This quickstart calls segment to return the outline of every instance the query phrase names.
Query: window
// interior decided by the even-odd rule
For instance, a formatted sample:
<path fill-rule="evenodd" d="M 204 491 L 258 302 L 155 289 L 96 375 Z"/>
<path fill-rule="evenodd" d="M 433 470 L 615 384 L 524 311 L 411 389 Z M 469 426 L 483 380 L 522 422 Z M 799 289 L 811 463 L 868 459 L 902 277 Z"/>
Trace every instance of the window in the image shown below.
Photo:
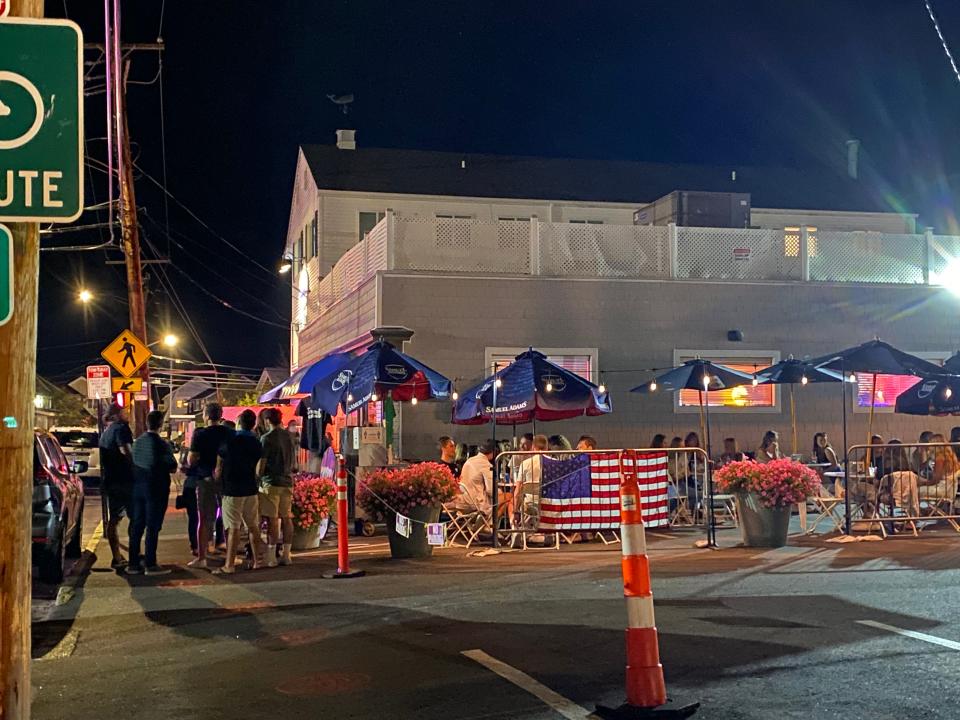
<path fill-rule="evenodd" d="M 358 213 L 359 240 L 363 240 L 385 216 L 385 212 L 372 212 L 362 211 Z"/>
<path fill-rule="evenodd" d="M 784 228 L 784 255 L 787 257 L 798 257 L 800 248 L 800 236 L 801 228 L 796 226 L 789 226 Z M 807 226 L 807 234 L 808 256 L 810 257 L 818 255 L 817 240 L 817 227 Z"/>
<path fill-rule="evenodd" d="M 498 248 L 502 250 L 511 249 L 516 250 L 528 248 L 530 240 L 529 229 L 530 217 L 498 217 L 497 238 Z"/>
<path fill-rule="evenodd" d="M 311 230 L 312 234 L 311 237 L 312 245 L 311 256 L 316 258 L 319 254 L 319 211 L 315 211 L 313 220 L 311 224 Z"/>
<path fill-rule="evenodd" d="M 297 269 L 298 265 L 303 263 L 305 259 L 304 253 L 305 251 L 304 232 L 301 232 L 299 236 L 296 255 L 295 256 L 294 269 Z"/>
<path fill-rule="evenodd" d="M 545 355 L 549 361 L 598 385 L 596 378 L 598 374 L 598 352 L 596 348 L 536 348 Z M 529 349 L 524 347 L 511 348 L 507 347 L 487 347 L 485 353 L 485 369 L 484 376 L 489 375 L 495 362 L 497 371 L 513 362 L 516 356 Z"/>
<path fill-rule="evenodd" d="M 875 412 L 893 413 L 897 397 L 922 379 L 915 376 L 904 376 L 876 375 L 876 393 L 874 403 Z M 871 405 L 871 393 L 873 389 L 873 375 L 865 373 L 856 373 L 857 383 L 857 395 L 854 410 L 858 413 L 869 413 Z M 917 352 L 912 354 L 939 365 L 943 365 L 944 361 L 949 358 L 951 353 L 947 352 L 940 353 L 934 352 Z"/>
<path fill-rule="evenodd" d="M 437 247 L 466 248 L 471 245 L 471 222 L 474 218 L 469 215 L 439 215 L 435 215 L 436 223 L 436 241 Z"/>
<path fill-rule="evenodd" d="M 304 263 L 308 262 L 314 255 L 313 251 L 312 234 L 313 236 L 312 223 L 312 219 L 304 228 Z"/>
<path fill-rule="evenodd" d="M 604 224 L 604 221 L 600 220 L 584 219 L 572 219 L 568 221 L 572 224 L 580 224 L 599 225 Z"/>
<path fill-rule="evenodd" d="M 712 391 L 703 395 L 704 402 L 722 412 L 779 412 L 779 406 L 776 385 L 745 385 L 719 391 Z M 674 365 L 679 365 L 686 361 L 700 357 L 750 375 L 780 361 L 780 353 L 776 351 L 744 351 L 674 350 Z M 675 394 L 675 412 L 699 412 L 700 402 L 700 393 L 696 390 L 683 390 Z"/>

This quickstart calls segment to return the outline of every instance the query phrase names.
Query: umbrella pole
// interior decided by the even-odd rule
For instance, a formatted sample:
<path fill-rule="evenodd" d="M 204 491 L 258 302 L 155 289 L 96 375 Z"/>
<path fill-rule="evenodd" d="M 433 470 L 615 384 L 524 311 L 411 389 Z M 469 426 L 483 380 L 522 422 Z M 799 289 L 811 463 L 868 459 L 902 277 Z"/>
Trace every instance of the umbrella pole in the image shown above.
<path fill-rule="evenodd" d="M 498 548 L 497 508 L 498 502 L 499 466 L 496 445 L 496 423 L 497 401 L 497 389 L 496 364 L 494 364 L 493 403 L 491 416 L 493 425 L 492 432 L 492 439 L 494 447 L 493 474 L 492 501 L 492 546 L 494 549 Z"/>
<path fill-rule="evenodd" d="M 842 417 L 843 421 L 844 477 L 845 534 L 851 535 L 851 513 L 850 496 L 848 443 L 847 430 L 847 416 L 846 393 L 847 378 L 842 357 L 841 359 Z"/>
<path fill-rule="evenodd" d="M 707 547 L 717 547 L 715 532 L 715 522 L 713 500 L 711 461 L 712 456 L 709 411 L 709 395 L 707 391 L 707 401 L 705 409 L 705 423 L 706 451 L 707 457 L 705 471 L 705 482 L 707 491 L 708 513 L 707 539 L 708 543 Z M 701 409 L 703 409 L 702 399 L 704 394 L 701 394 Z"/>
<path fill-rule="evenodd" d="M 795 384 L 791 383 L 790 386 L 791 421 L 792 425 L 792 454 L 796 455 L 798 451 L 797 440 L 797 425 L 795 407 Z"/>
<path fill-rule="evenodd" d="M 707 434 L 705 423 L 704 404 L 703 391 L 698 389 L 699 407 L 700 433 L 700 437 L 705 439 Z"/>
<path fill-rule="evenodd" d="M 873 443 L 872 442 L 875 402 L 876 396 L 876 387 L 877 373 L 873 373 L 872 376 L 871 399 L 870 412 L 869 416 L 867 442 L 866 463 L 868 467 L 872 462 L 872 450 L 869 446 Z"/>

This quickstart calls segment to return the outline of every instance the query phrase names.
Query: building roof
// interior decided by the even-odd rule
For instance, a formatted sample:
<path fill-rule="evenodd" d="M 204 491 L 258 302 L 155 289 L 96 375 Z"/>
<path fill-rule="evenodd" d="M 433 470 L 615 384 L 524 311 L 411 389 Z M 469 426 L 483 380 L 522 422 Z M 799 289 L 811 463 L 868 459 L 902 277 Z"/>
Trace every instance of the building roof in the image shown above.
<path fill-rule="evenodd" d="M 885 212 L 896 211 L 885 200 L 884 189 L 865 179 L 867 173 L 861 172 L 861 180 L 853 180 L 843 172 L 825 167 L 795 168 L 690 165 L 612 160 L 600 160 L 476 154 L 415 150 L 368 148 L 341 150 L 332 145 L 303 145 L 302 150 L 319 189 L 368 192 L 570 201 L 634 203 L 641 206 L 676 190 L 752 193 L 751 204 L 756 207 Z"/>
<path fill-rule="evenodd" d="M 291 375 L 287 367 L 265 367 L 262 372 L 256 386 L 258 391 L 263 387 L 272 388 L 284 381 Z"/>

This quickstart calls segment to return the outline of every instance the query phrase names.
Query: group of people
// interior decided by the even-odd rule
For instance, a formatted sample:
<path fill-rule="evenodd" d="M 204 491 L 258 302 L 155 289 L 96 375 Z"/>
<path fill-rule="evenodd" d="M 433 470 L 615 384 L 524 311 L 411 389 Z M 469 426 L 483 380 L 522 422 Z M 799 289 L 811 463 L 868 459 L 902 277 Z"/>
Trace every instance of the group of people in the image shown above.
<path fill-rule="evenodd" d="M 223 421 L 223 408 L 217 403 L 208 403 L 204 412 L 205 426 L 194 431 L 186 458 L 180 468 L 186 477 L 176 507 L 186 509 L 188 534 L 194 558 L 187 566 L 208 569 L 217 574 L 235 573 L 242 532 L 249 538 L 249 568 L 291 564 L 293 474 L 296 464 L 296 445 L 292 434 L 283 426 L 281 412 L 276 408 L 265 408 L 259 417 L 250 409 L 241 412 L 234 427 Z M 112 552 L 112 566 L 129 574 L 162 575 L 171 571 L 157 563 L 157 546 L 170 494 L 172 474 L 179 468 L 171 447 L 160 435 L 164 414 L 156 410 L 147 415 L 147 431 L 134 441 L 125 409 L 113 405 L 106 416 L 107 425 L 100 438 L 101 468 L 101 489 L 107 509 L 106 536 Z M 129 559 L 122 556 L 117 526 L 125 515 L 129 518 Z M 225 545 L 214 544 L 215 528 L 221 520 L 226 534 Z M 224 553 L 224 564 L 217 568 L 209 562 L 212 555 Z M 266 544 L 261 537 L 261 520 L 266 524 Z"/>

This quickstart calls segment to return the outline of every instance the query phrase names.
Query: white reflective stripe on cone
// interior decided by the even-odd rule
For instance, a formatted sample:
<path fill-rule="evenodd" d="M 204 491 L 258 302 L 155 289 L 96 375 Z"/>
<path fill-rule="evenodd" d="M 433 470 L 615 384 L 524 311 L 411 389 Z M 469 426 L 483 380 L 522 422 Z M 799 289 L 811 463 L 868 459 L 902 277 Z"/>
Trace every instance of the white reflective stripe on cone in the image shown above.
<path fill-rule="evenodd" d="M 344 491 L 339 491 L 337 494 L 337 500 L 340 501 L 340 500 L 345 501 L 347 500 L 347 493 Z"/>
<path fill-rule="evenodd" d="M 622 555 L 624 556 L 645 555 L 647 551 L 644 528 L 639 524 L 627 524 L 621 525 Z"/>
<path fill-rule="evenodd" d="M 639 596 L 625 597 L 627 609 L 628 624 L 627 628 L 651 628 L 655 626 L 653 598 L 651 594 L 646 596 Z"/>

